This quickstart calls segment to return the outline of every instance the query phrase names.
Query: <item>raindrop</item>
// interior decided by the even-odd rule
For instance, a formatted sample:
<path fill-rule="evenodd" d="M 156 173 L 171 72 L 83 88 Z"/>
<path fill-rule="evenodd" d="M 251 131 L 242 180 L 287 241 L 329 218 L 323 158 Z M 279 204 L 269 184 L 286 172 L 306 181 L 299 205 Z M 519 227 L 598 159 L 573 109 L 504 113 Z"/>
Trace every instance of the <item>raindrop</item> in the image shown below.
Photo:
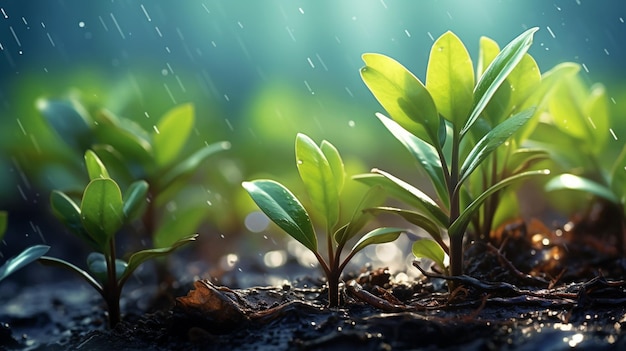
<path fill-rule="evenodd" d="M 547 29 L 550 34 L 552 37 L 552 38 L 556 38 L 555 35 L 550 27 L 551 26 L 547 26 Z"/>
<path fill-rule="evenodd" d="M 168 70 L 164 68 L 164 69 L 161 70 L 161 74 L 164 76 L 167 76 L 169 72 L 168 71 Z"/>
<path fill-rule="evenodd" d="M 353 93 L 351 91 L 348 87 L 345 87 L 346 92 L 351 96 L 349 97 L 354 97 Z M 365 70 L 366 69 L 362 70 L 365 71 Z"/>
<path fill-rule="evenodd" d="M 144 114 L 146 117 L 146 118 L 150 118 L 150 117 L 147 111 L 145 111 Z"/>
<path fill-rule="evenodd" d="M 151 18 L 147 12 L 143 4 L 140 5 L 140 6 L 144 13 L 149 23 L 150 21 L 151 23 Z"/>
<path fill-rule="evenodd" d="M 618 138 L 617 135 L 615 133 L 612 128 L 609 128 L 609 130 L 611 134 L 615 141 L 616 140 L 617 142 Z"/>
<path fill-rule="evenodd" d="M 266 230 L 270 222 L 268 217 L 264 213 L 260 211 L 253 211 L 245 217 L 244 222 L 245 227 L 250 231 L 256 233 L 262 232 L 262 231 Z M 267 236 L 264 237 L 267 239 Z"/>
<path fill-rule="evenodd" d="M 624 23 L 624 19 L 621 17 L 620 16 L 619 21 L 622 23 Z"/>
<path fill-rule="evenodd" d="M 125 40 L 125 36 L 114 15 L 113 13 L 110 13 L 110 16 L 113 22 L 118 30 L 118 31 L 123 40 L 124 38 Z"/>
<path fill-rule="evenodd" d="M 316 53 L 316 57 L 326 72 L 327 70 L 328 72 L 328 69 L 324 62 L 320 56 L 320 55 Z"/>
<path fill-rule="evenodd" d="M 9 26 L 9 28 L 19 48 L 20 46 L 21 48 L 21 43 L 16 34 L 12 26 Z"/>
<path fill-rule="evenodd" d="M 287 260 L 287 255 L 285 251 L 283 250 L 273 250 L 275 251 L 270 251 L 265 254 L 263 258 L 263 261 L 266 266 L 270 268 L 276 268 L 281 266 L 285 264 Z"/>
<path fill-rule="evenodd" d="M 428 37 L 432 40 L 430 41 L 434 41 L 434 38 L 430 32 L 427 32 Z"/>
<path fill-rule="evenodd" d="M 311 57 L 307 57 L 307 60 L 309 64 L 311 67 L 311 68 L 315 68 L 315 66 L 311 59 L 309 58 Z"/>
<path fill-rule="evenodd" d="M 212 202 L 209 200 L 208 200 L 205 202 L 209 205 L 207 206 L 212 206 Z"/>
<path fill-rule="evenodd" d="M 243 25 L 239 20 L 237 23 L 240 28 L 243 29 Z"/>
<path fill-rule="evenodd" d="M 299 165 L 303 164 L 303 161 L 301 160 L 297 160 L 297 164 Z"/>
<path fill-rule="evenodd" d="M 410 39 L 411 35 L 407 29 L 404 30 L 404 31 L 408 38 L 409 37 Z"/>
<path fill-rule="evenodd" d="M 298 9 L 301 14 L 304 14 L 304 10 L 301 8 Z"/>
<path fill-rule="evenodd" d="M 556 5 L 554 5 L 557 10 L 557 11 L 561 11 L 561 8 L 555 4 Z"/>
<path fill-rule="evenodd" d="M 287 26 L 285 28 L 287 31 L 292 40 L 295 42 L 296 40 L 291 29 Z"/>
<path fill-rule="evenodd" d="M 352 18 L 353 21 L 356 21 L 357 19 L 356 15 L 355 17 L 354 15 Z"/>
<path fill-rule="evenodd" d="M 84 28 L 85 27 L 85 23 L 84 21 L 80 21 L 78 24 L 78 25 L 80 28 Z"/>
<path fill-rule="evenodd" d="M 609 55 L 609 51 L 605 48 L 604 47 L 604 51 L 606 55 Z"/>
<path fill-rule="evenodd" d="M 26 133 L 24 128 L 19 118 L 16 118 L 16 120 L 24 136 L 26 136 Z"/>
<path fill-rule="evenodd" d="M 159 28 L 157 27 L 159 26 L 155 26 L 155 29 L 157 33 L 159 36 L 159 37 L 163 37 L 163 36 Z"/>
<path fill-rule="evenodd" d="M 228 127 L 231 131 L 234 131 L 233 125 L 231 123 L 229 119 L 225 118 L 225 121 Z"/>
<path fill-rule="evenodd" d="M 153 128 L 156 134 L 160 134 L 160 132 L 155 124 L 154 126 L 153 124 Z"/>
<path fill-rule="evenodd" d="M 308 82 L 305 79 L 304 83 L 307 88 L 312 95 L 314 95 L 315 94 L 313 90 L 311 88 Z"/>
<path fill-rule="evenodd" d="M 383 1 L 385 0 L 380 0 L 381 2 L 381 3 L 386 10 L 387 8 L 387 6 L 385 2 Z"/>
<path fill-rule="evenodd" d="M 583 63 L 582 66 L 586 73 L 589 73 L 589 71 L 585 63 Z"/>
<path fill-rule="evenodd" d="M 5 19 L 9 18 L 8 17 L 8 16 L 3 8 L 0 8 L 0 10 L 2 13 Z"/>
<path fill-rule="evenodd" d="M 355 127 L 355 122 L 352 120 L 351 119 L 348 123 L 348 126 L 351 127 Z"/>
<path fill-rule="evenodd" d="M 227 102 L 231 101 L 230 100 L 229 96 L 226 94 L 224 94 L 224 97 Z"/>

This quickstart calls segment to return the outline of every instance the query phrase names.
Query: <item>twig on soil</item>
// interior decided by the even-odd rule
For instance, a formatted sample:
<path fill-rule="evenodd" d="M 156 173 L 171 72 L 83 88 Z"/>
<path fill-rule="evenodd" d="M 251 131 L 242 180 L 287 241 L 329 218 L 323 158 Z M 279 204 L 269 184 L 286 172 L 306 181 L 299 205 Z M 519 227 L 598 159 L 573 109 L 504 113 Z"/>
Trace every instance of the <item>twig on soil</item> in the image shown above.
<path fill-rule="evenodd" d="M 497 256 L 499 262 L 513 274 L 517 278 L 527 283 L 532 286 L 545 287 L 550 285 L 550 283 L 544 279 L 527 274 L 520 271 L 514 266 L 512 262 L 505 257 L 502 253 L 501 249 L 508 239 L 508 236 L 503 242 L 500 249 L 496 248 L 490 243 L 486 243 L 486 248 L 491 252 Z"/>
<path fill-rule="evenodd" d="M 419 305 L 413 306 L 412 304 L 411 306 L 400 304 L 395 303 L 396 301 L 392 302 L 374 295 L 366 290 L 359 284 L 354 280 L 350 280 L 346 285 L 347 291 L 354 297 L 359 300 L 367 303 L 374 307 L 387 312 L 397 312 L 408 311 L 425 310 L 426 307 Z"/>

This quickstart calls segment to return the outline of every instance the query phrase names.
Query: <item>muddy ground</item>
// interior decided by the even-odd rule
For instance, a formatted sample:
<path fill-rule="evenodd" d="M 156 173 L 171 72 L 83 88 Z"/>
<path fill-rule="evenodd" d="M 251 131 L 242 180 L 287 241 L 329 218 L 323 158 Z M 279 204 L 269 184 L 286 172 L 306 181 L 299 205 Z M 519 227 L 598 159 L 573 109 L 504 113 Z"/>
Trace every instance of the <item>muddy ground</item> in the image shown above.
<path fill-rule="evenodd" d="M 587 228 L 582 223 L 549 230 L 543 223 L 533 222 L 529 224 L 511 224 L 488 241 L 469 243 L 466 249 L 466 275 L 454 279 L 463 286 L 451 294 L 447 292 L 446 279 L 428 269 L 420 278 L 407 280 L 378 267 L 366 268 L 359 272 L 345 272 L 344 281 L 343 308 L 326 309 L 326 291 L 317 271 L 310 271 L 298 279 L 271 286 L 239 287 L 236 271 L 208 280 L 194 280 L 191 274 L 182 274 L 174 286 L 156 286 L 146 268 L 125 288 L 122 302 L 123 322 L 109 331 L 101 297 L 83 282 L 67 277 L 57 282 L 24 285 L 8 282 L 0 287 L 1 350 L 344 350 L 350 348 L 366 350 L 568 350 L 572 348 L 602 350 L 626 349 L 626 259 L 615 249 L 616 243 L 602 233 L 590 236 L 575 232 Z M 421 268 L 429 268 L 426 262 L 421 262 Z"/>

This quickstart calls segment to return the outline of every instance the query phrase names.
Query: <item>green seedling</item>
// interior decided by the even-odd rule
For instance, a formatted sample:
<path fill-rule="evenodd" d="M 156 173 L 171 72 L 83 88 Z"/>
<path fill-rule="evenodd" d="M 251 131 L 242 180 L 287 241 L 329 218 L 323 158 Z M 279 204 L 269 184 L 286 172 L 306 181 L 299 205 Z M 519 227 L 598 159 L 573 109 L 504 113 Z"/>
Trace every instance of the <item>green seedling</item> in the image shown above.
<path fill-rule="evenodd" d="M 549 104 L 549 113 L 537 130 L 531 137 L 537 143 L 551 151 L 553 159 L 571 172 L 555 176 L 546 185 L 546 191 L 552 191 L 568 189 L 593 195 L 605 200 L 619 208 L 621 215 L 618 219 L 622 230 L 618 238 L 618 248 L 626 254 L 626 214 L 625 210 L 626 200 L 626 147 L 620 142 L 611 126 L 608 98 L 604 86 L 596 84 L 589 89 L 578 75 L 572 75 L 561 83 L 552 95 Z"/>
<path fill-rule="evenodd" d="M 29 247 L 16 256 L 9 259 L 0 266 L 0 281 L 4 280 L 7 277 L 28 264 L 36 260 L 47 252 L 50 247 L 46 245 L 35 245 L 30 247 Z M 3 239 L 8 225 L 8 215 L 6 211 L 0 211 L 0 243 Z"/>
<path fill-rule="evenodd" d="M 331 308 L 340 305 L 339 281 L 342 271 L 354 255 L 369 245 L 394 241 L 401 233 L 403 229 L 386 227 L 374 229 L 361 236 L 342 260 L 341 255 L 348 241 L 357 236 L 373 216 L 364 210 L 382 204 L 386 196 L 380 187 L 372 187 L 357 206 L 352 216 L 347 223 L 340 222 L 340 203 L 342 190 L 346 176 L 342 159 L 338 151 L 331 143 L 324 141 L 318 146 L 314 141 L 304 134 L 297 134 L 295 148 L 297 168 L 313 208 L 325 224 L 327 255 L 325 259 L 318 247 L 317 234 L 308 212 L 295 195 L 283 185 L 273 180 L 261 179 L 241 183 L 259 208 L 277 225 L 314 254 L 325 274 L 328 284 L 328 303 Z"/>
<path fill-rule="evenodd" d="M 112 175 L 122 186 L 127 185 L 137 179 L 145 179 L 148 184 L 148 205 L 143 217 L 143 228 L 145 235 L 153 239 L 155 247 L 167 247 L 180 239 L 182 234 L 195 231 L 206 214 L 206 199 L 196 200 L 189 198 L 179 207 L 175 200 L 175 196 L 191 186 L 190 179 L 209 156 L 230 148 L 230 143 L 225 141 L 209 144 L 189 154 L 184 153 L 185 145 L 193 130 L 195 122 L 195 112 L 193 104 L 182 104 L 166 112 L 150 130 L 146 130 L 131 119 L 119 117 L 106 109 L 98 108 L 89 109 L 76 99 L 64 100 L 40 99 L 37 106 L 50 125 L 70 147 L 82 154 L 88 149 L 92 149 L 107 165 Z"/>
<path fill-rule="evenodd" d="M 534 108 L 517 111 L 511 116 L 494 118 L 488 128 L 473 128 L 485 113 L 490 102 L 507 78 L 524 58 L 537 28 L 531 28 L 513 40 L 494 57 L 475 83 L 471 58 L 461 40 L 451 32 L 447 32 L 435 41 L 430 52 L 425 85 L 402 65 L 387 56 L 378 54 L 365 54 L 361 76 L 370 90 L 391 117 L 378 113 L 377 117 L 393 135 L 414 157 L 430 179 L 439 202 L 414 186 L 383 170 L 375 169 L 369 174 L 354 177 L 365 184 L 382 186 L 395 197 L 413 206 L 415 210 L 384 207 L 375 210 L 400 215 L 409 222 L 422 228 L 435 240 L 423 239 L 414 242 L 413 253 L 418 257 L 427 257 L 445 269 L 444 258 L 448 254 L 450 259 L 449 275 L 463 274 L 463 239 L 468 226 L 484 202 L 497 192 L 514 183 L 526 178 L 548 174 L 548 170 L 530 170 L 498 175 L 500 179 L 478 193 L 472 193 L 468 188 L 468 181 L 474 172 L 483 166 L 497 148 L 508 140 L 530 120 L 534 113 Z M 449 237 L 449 246 L 442 238 L 446 230 Z"/>
<path fill-rule="evenodd" d="M 166 255 L 185 244 L 195 240 L 197 235 L 184 237 L 166 247 L 144 250 L 132 253 L 127 261 L 118 258 L 115 242 L 116 233 L 126 224 L 141 215 L 146 203 L 146 197 L 148 193 L 148 183 L 142 180 L 133 182 L 123 195 L 117 183 L 109 177 L 109 171 L 93 151 L 89 150 L 85 154 L 85 161 L 90 180 L 83 192 L 81 202 L 77 203 L 64 193 L 56 190 L 52 192 L 50 201 L 54 215 L 69 229 L 81 239 L 92 247 L 95 251 L 88 255 L 87 262 L 88 272 L 62 259 L 44 256 L 39 259 L 44 264 L 59 266 L 76 273 L 97 290 L 106 302 L 109 315 L 109 324 L 112 328 L 121 320 L 119 301 L 123 286 L 137 268 L 146 260 Z"/>

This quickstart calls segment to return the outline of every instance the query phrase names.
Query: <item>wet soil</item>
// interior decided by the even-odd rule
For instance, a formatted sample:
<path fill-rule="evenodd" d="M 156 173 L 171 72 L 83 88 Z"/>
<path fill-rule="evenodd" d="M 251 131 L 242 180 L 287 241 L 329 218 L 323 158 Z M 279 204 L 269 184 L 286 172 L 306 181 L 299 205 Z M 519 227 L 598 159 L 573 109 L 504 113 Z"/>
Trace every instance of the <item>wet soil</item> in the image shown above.
<path fill-rule="evenodd" d="M 339 308 L 327 308 L 324 282 L 312 270 L 308 275 L 277 285 L 237 288 L 236 272 L 230 272 L 210 281 L 185 278 L 176 286 L 159 287 L 151 282 L 133 280 L 125 290 L 122 303 L 123 321 L 113 329 L 108 329 L 102 299 L 84 283 L 70 279 L 38 285 L 3 284 L 0 290 L 0 350 L 343 350 L 351 348 L 362 350 L 568 350 L 572 348 L 602 350 L 626 350 L 626 260 L 602 233 L 591 236 L 580 233 L 583 222 L 549 230 L 543 223 L 532 221 L 528 223 L 515 223 L 503 228 L 487 242 L 469 242 L 466 251 L 466 275 L 454 278 L 442 276 L 428 269 L 427 262 L 419 263 L 425 274 L 409 281 L 382 268 L 368 268 L 358 272 L 345 272 L 343 288 L 343 305 Z M 447 279 L 455 279 L 462 287 L 448 294 Z"/>

